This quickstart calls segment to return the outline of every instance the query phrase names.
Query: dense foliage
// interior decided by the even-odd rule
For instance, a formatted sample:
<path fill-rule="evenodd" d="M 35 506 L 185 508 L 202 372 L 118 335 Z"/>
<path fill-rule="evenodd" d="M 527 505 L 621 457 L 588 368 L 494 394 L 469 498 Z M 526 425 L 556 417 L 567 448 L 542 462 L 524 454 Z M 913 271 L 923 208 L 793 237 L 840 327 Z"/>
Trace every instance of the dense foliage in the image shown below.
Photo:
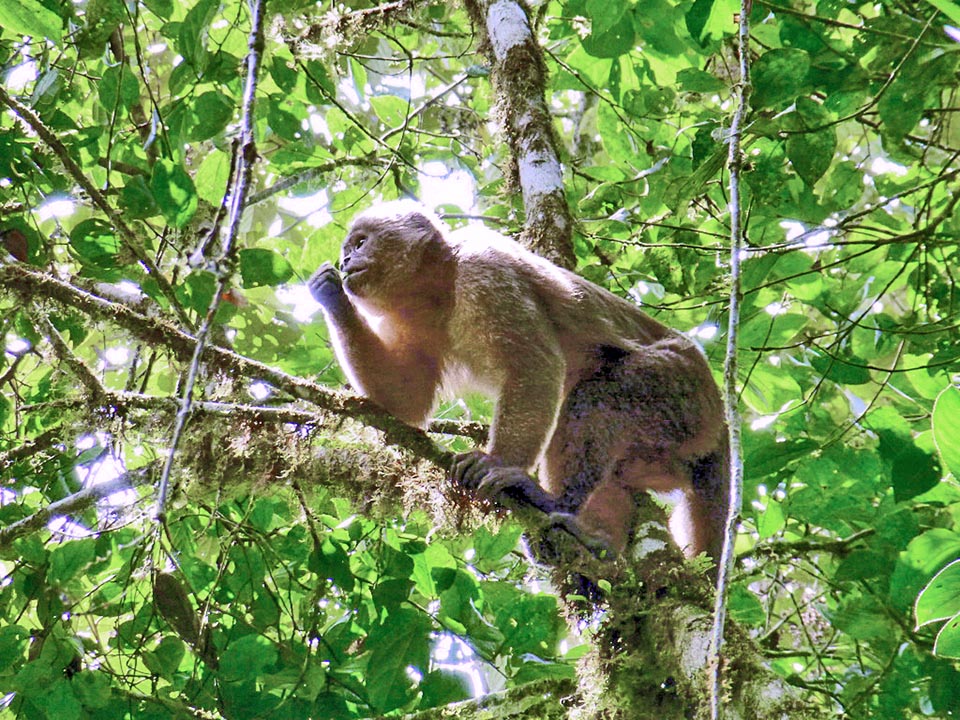
<path fill-rule="evenodd" d="M 181 443 L 165 526 L 154 521 L 155 486 L 136 481 L 164 459 L 189 354 L 154 327 L 157 317 L 193 332 L 206 314 L 223 268 L 214 261 L 246 77 L 250 8 L 242 1 L 3 0 L 0 9 L 0 231 L 7 257 L 0 272 L 24 265 L 56 274 L 58 283 L 0 287 L 0 643 L 0 713 L 23 718 L 351 718 L 432 707 L 475 695 L 482 676 L 510 686 L 545 677 L 571 677 L 582 646 L 571 648 L 553 596 L 525 586 L 516 526 L 435 531 L 436 514 L 385 503 L 397 517 L 362 501 L 364 491 L 421 473 L 353 424 L 268 415 L 289 398 L 255 374 L 208 372 L 197 387 L 200 406 Z M 911 2 L 755 1 L 752 14 L 752 88 L 743 193 L 747 222 L 739 380 L 745 429 L 746 500 L 730 607 L 778 673 L 815 692 L 825 715 L 865 718 L 943 717 L 960 709 L 960 584 L 954 564 L 913 603 L 935 574 L 960 556 L 960 346 L 957 342 L 960 124 L 956 119 L 960 7 L 947 0 Z M 213 339 L 247 358 L 337 387 L 341 382 L 320 317 L 309 318 L 295 290 L 322 260 L 333 259 L 352 213 L 382 198 L 415 192 L 459 223 L 479 213 L 504 232 L 523 225 L 510 159 L 499 137 L 487 69 L 464 10 L 450 2 L 316 3 L 271 1 L 254 106 L 257 168 Z M 737 4 L 727 0 L 552 0 L 532 3 L 531 18 L 544 49 L 581 273 L 701 340 L 718 370 L 722 362 L 728 268 L 726 163 Z M 51 503 L 124 473 L 133 486 L 104 500 L 42 514 Z M 482 417 L 488 408 L 474 399 L 445 408 L 447 415 Z M 92 310 L 91 294 L 129 308 Z M 337 482 L 341 460 L 355 474 Z M 332 477 L 316 478 L 318 456 Z M 351 492 L 354 475 L 374 478 Z"/>

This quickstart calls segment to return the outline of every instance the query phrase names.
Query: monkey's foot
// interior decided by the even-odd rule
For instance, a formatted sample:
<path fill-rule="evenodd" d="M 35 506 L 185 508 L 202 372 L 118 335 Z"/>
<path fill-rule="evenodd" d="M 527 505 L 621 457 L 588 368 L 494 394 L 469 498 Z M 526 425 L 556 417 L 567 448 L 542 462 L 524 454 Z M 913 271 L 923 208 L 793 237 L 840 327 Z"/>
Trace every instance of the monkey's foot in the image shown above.
<path fill-rule="evenodd" d="M 453 482 L 475 493 L 480 497 L 501 504 L 504 499 L 534 507 L 545 513 L 552 513 L 555 508 L 555 500 L 522 468 L 503 465 L 499 458 L 480 451 L 474 451 L 458 455 L 453 462 L 450 475 Z"/>

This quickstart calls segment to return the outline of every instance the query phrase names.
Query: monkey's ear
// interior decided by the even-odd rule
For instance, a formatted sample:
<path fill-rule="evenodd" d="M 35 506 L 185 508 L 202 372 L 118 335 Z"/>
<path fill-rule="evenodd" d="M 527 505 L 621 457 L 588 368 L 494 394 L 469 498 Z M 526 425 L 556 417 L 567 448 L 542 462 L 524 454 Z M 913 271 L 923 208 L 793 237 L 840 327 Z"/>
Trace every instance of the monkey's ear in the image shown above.
<path fill-rule="evenodd" d="M 410 232 L 411 234 L 425 239 L 432 236 L 436 236 L 442 238 L 443 234 L 436 220 L 430 216 L 429 212 L 422 212 L 418 210 L 411 210 L 403 219 L 404 229 Z"/>

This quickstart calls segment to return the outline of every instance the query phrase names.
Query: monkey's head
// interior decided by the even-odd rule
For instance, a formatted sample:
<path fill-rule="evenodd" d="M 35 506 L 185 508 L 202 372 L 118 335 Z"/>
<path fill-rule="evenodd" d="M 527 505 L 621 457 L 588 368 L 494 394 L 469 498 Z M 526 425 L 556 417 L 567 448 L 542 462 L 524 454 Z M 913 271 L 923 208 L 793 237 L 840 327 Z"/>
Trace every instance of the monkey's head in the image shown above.
<path fill-rule="evenodd" d="M 341 249 L 340 268 L 344 275 L 344 285 L 350 294 L 373 303 L 390 300 L 414 290 L 428 280 L 420 272 L 450 251 L 439 219 L 422 205 L 411 201 L 398 201 L 378 205 L 358 215 L 352 224 Z"/>

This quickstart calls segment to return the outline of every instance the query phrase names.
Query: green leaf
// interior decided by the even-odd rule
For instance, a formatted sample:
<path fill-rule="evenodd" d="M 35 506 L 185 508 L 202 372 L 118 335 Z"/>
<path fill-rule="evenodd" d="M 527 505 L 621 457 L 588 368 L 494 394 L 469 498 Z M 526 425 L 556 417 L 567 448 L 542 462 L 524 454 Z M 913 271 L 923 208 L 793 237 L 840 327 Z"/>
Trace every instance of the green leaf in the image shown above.
<path fill-rule="evenodd" d="M 37 42 L 47 38 L 59 44 L 62 38 L 62 28 L 63 22 L 59 15 L 37 0 L 4 0 L 0 5 L 0 36 L 11 38 L 21 35 L 29 35 Z"/>
<path fill-rule="evenodd" d="M 80 720 L 83 712 L 83 708 L 74 693 L 71 683 L 65 678 L 61 678 L 44 688 L 43 692 L 32 699 L 35 704 L 42 708 L 50 720 Z"/>
<path fill-rule="evenodd" d="M 685 21 L 688 31 L 692 37 L 699 41 L 704 41 L 703 32 L 710 18 L 714 4 L 714 0 L 696 0 L 685 15 Z"/>
<path fill-rule="evenodd" d="M 50 568 L 48 572 L 48 579 L 52 584 L 62 585 L 71 579 L 90 564 L 95 559 L 95 538 L 83 538 L 68 541 L 53 550 L 50 555 Z"/>
<path fill-rule="evenodd" d="M 625 13 L 621 18 L 606 31 L 599 33 L 593 33 L 582 39 L 582 46 L 589 55 L 600 58 L 616 58 L 628 52 L 633 48 L 635 39 L 634 27 L 630 15 Z"/>
<path fill-rule="evenodd" d="M 121 243 L 110 224 L 104 220 L 93 218 L 79 223 L 70 233 L 70 245 L 82 262 L 104 268 L 111 268 L 117 265 L 117 255 L 121 248 Z"/>
<path fill-rule="evenodd" d="M 226 185 L 229 177 L 230 167 L 230 158 L 225 152 L 214 150 L 206 155 L 197 171 L 195 184 L 200 198 L 215 206 L 220 204 L 226 191 Z"/>
<path fill-rule="evenodd" d="M 725 85 L 722 81 L 710 73 L 694 68 L 684 68 L 677 73 L 677 81 L 681 90 L 686 92 L 707 93 L 716 92 L 723 89 Z"/>
<path fill-rule="evenodd" d="M 175 227 L 181 228 L 186 226 L 196 211 L 198 204 L 198 199 L 194 182 L 181 165 L 168 160 L 160 160 L 155 164 L 151 185 L 152 193 L 164 217 Z"/>
<path fill-rule="evenodd" d="M 586 0 L 586 15 L 592 19 L 591 30 L 592 34 L 601 35 L 612 29 L 623 17 L 626 7 L 624 0 Z"/>
<path fill-rule="evenodd" d="M 942 391 L 935 402 L 932 418 L 932 426 L 934 439 L 941 459 L 948 470 L 953 474 L 954 478 L 960 479 L 960 389 L 954 386 L 950 386 Z"/>
<path fill-rule="evenodd" d="M 205 69 L 208 62 L 208 56 L 206 52 L 207 38 L 210 26 L 216 14 L 220 4 L 220 0 L 201 0 L 189 10 L 179 27 L 177 48 L 187 64 L 197 72 L 201 72 Z"/>
<path fill-rule="evenodd" d="M 755 594 L 742 583 L 735 583 L 730 589 L 727 604 L 731 618 L 740 624 L 755 627 L 761 627 L 767 619 L 762 604 Z"/>
<path fill-rule="evenodd" d="M 374 96 L 370 98 L 370 103 L 376 115 L 387 129 L 401 126 L 406 119 L 410 106 L 408 101 L 394 95 L 384 95 Z"/>
<path fill-rule="evenodd" d="M 78 673 L 71 678 L 71 682 L 74 692 L 84 707 L 88 709 L 97 710 L 107 707 L 110 703 L 112 693 L 110 680 L 108 675 L 101 671 L 91 671 L 85 670 Z"/>
<path fill-rule="evenodd" d="M 151 191 L 144 177 L 139 175 L 128 180 L 120 192 L 119 203 L 128 219 L 141 219 L 155 215 L 159 212 L 158 208 Z"/>
<path fill-rule="evenodd" d="M 533 654 L 527 654 L 522 657 L 523 661 L 514 677 L 514 682 L 521 684 L 543 679 L 572 679 L 576 677 L 575 669 L 572 665 L 544 660 Z"/>
<path fill-rule="evenodd" d="M 948 621 L 938 634 L 934 644 L 933 652 L 936 656 L 955 659 L 960 659 L 960 614 Z"/>
<path fill-rule="evenodd" d="M 165 636 L 156 648 L 143 654 L 143 660 L 152 673 L 167 680 L 171 680 L 185 654 L 186 646 L 180 638 L 172 636 Z"/>
<path fill-rule="evenodd" d="M 209 91 L 197 98 L 194 105 L 194 118 L 190 133 L 190 139 L 196 141 L 202 141 L 220 134 L 233 118 L 235 107 L 233 101 L 221 92 Z"/>
<path fill-rule="evenodd" d="M 485 527 L 481 526 L 474 535 L 474 548 L 477 554 L 477 561 L 495 562 L 500 560 L 508 553 L 514 550 L 522 533 L 522 527 L 515 523 L 504 523 L 498 530 L 496 535 L 490 533 Z"/>
<path fill-rule="evenodd" d="M 100 103 L 109 114 L 120 108 L 128 110 L 138 102 L 140 97 L 140 86 L 139 81 L 127 64 L 123 63 L 106 70 L 97 86 Z"/>
<path fill-rule="evenodd" d="M 327 537 L 322 542 L 319 548 L 315 548 L 309 558 L 309 568 L 323 579 L 331 579 L 338 586 L 347 591 L 351 590 L 354 586 L 355 580 L 350 568 L 350 559 L 339 543 Z"/>
<path fill-rule="evenodd" d="M 924 588 L 918 596 L 914 610 L 917 628 L 935 622 L 943 621 L 960 613 L 960 560 L 956 560 L 939 571 Z"/>
<path fill-rule="evenodd" d="M 276 286 L 287 282 L 293 275 L 293 270 L 290 264 L 280 255 L 272 250 L 261 248 L 248 248 L 239 251 L 240 272 L 244 288 L 250 288 L 262 286 Z"/>
<path fill-rule="evenodd" d="M 750 98 L 751 105 L 755 109 L 779 107 L 794 100 L 804 89 L 811 63 L 809 54 L 803 50 L 792 48 L 778 48 L 765 52 L 755 63 L 752 70 L 753 91 Z"/>
<path fill-rule="evenodd" d="M 226 681 L 237 681 L 254 680 L 264 673 L 265 669 L 272 666 L 277 662 L 278 656 L 277 650 L 273 643 L 266 638 L 259 635 L 251 634 L 230 642 L 221 654 L 219 672 L 220 676 Z"/>
<path fill-rule="evenodd" d="M 411 696 L 414 685 L 406 670 L 409 666 L 423 673 L 428 670 L 430 653 L 430 637 L 433 627 L 429 617 L 413 609 L 405 608 L 391 613 L 383 624 L 372 629 L 366 641 L 367 648 L 371 650 L 366 681 L 371 703 L 381 714 L 405 705 Z"/>
<path fill-rule="evenodd" d="M 8 625 L 0 628 L 0 672 L 4 672 L 12 666 L 22 661 L 27 648 L 30 632 L 24 628 L 17 625 Z"/>
<path fill-rule="evenodd" d="M 781 531 L 785 525 L 785 518 L 782 505 L 774 500 L 767 498 L 766 506 L 764 510 L 758 514 L 757 529 L 760 538 L 765 539 L 773 536 Z"/>
<path fill-rule="evenodd" d="M 812 187 L 826 172 L 830 168 L 837 145 L 836 134 L 832 127 L 815 132 L 808 132 L 789 135 L 786 145 L 787 155 L 797 173 L 808 186 Z"/>
<path fill-rule="evenodd" d="M 473 689 L 468 677 L 464 673 L 441 670 L 436 670 L 426 674 L 421 682 L 419 687 L 423 695 L 421 708 L 430 708 L 470 699 L 473 695 Z"/>
<path fill-rule="evenodd" d="M 894 431 L 880 430 L 878 434 L 880 438 L 879 452 L 891 465 L 895 501 L 900 502 L 908 500 L 933 488 L 941 480 L 941 472 L 938 458 L 917 446 L 911 437 Z"/>
<path fill-rule="evenodd" d="M 955 25 L 960 25 L 960 6 L 950 0 L 926 0 L 928 2 L 949 18 Z"/>
<path fill-rule="evenodd" d="M 268 104 L 267 113 L 268 124 L 273 131 L 282 138 L 292 141 L 297 140 L 303 131 L 301 120 L 292 113 L 281 106 L 283 101 L 282 98 L 271 98 L 271 102 Z"/>

